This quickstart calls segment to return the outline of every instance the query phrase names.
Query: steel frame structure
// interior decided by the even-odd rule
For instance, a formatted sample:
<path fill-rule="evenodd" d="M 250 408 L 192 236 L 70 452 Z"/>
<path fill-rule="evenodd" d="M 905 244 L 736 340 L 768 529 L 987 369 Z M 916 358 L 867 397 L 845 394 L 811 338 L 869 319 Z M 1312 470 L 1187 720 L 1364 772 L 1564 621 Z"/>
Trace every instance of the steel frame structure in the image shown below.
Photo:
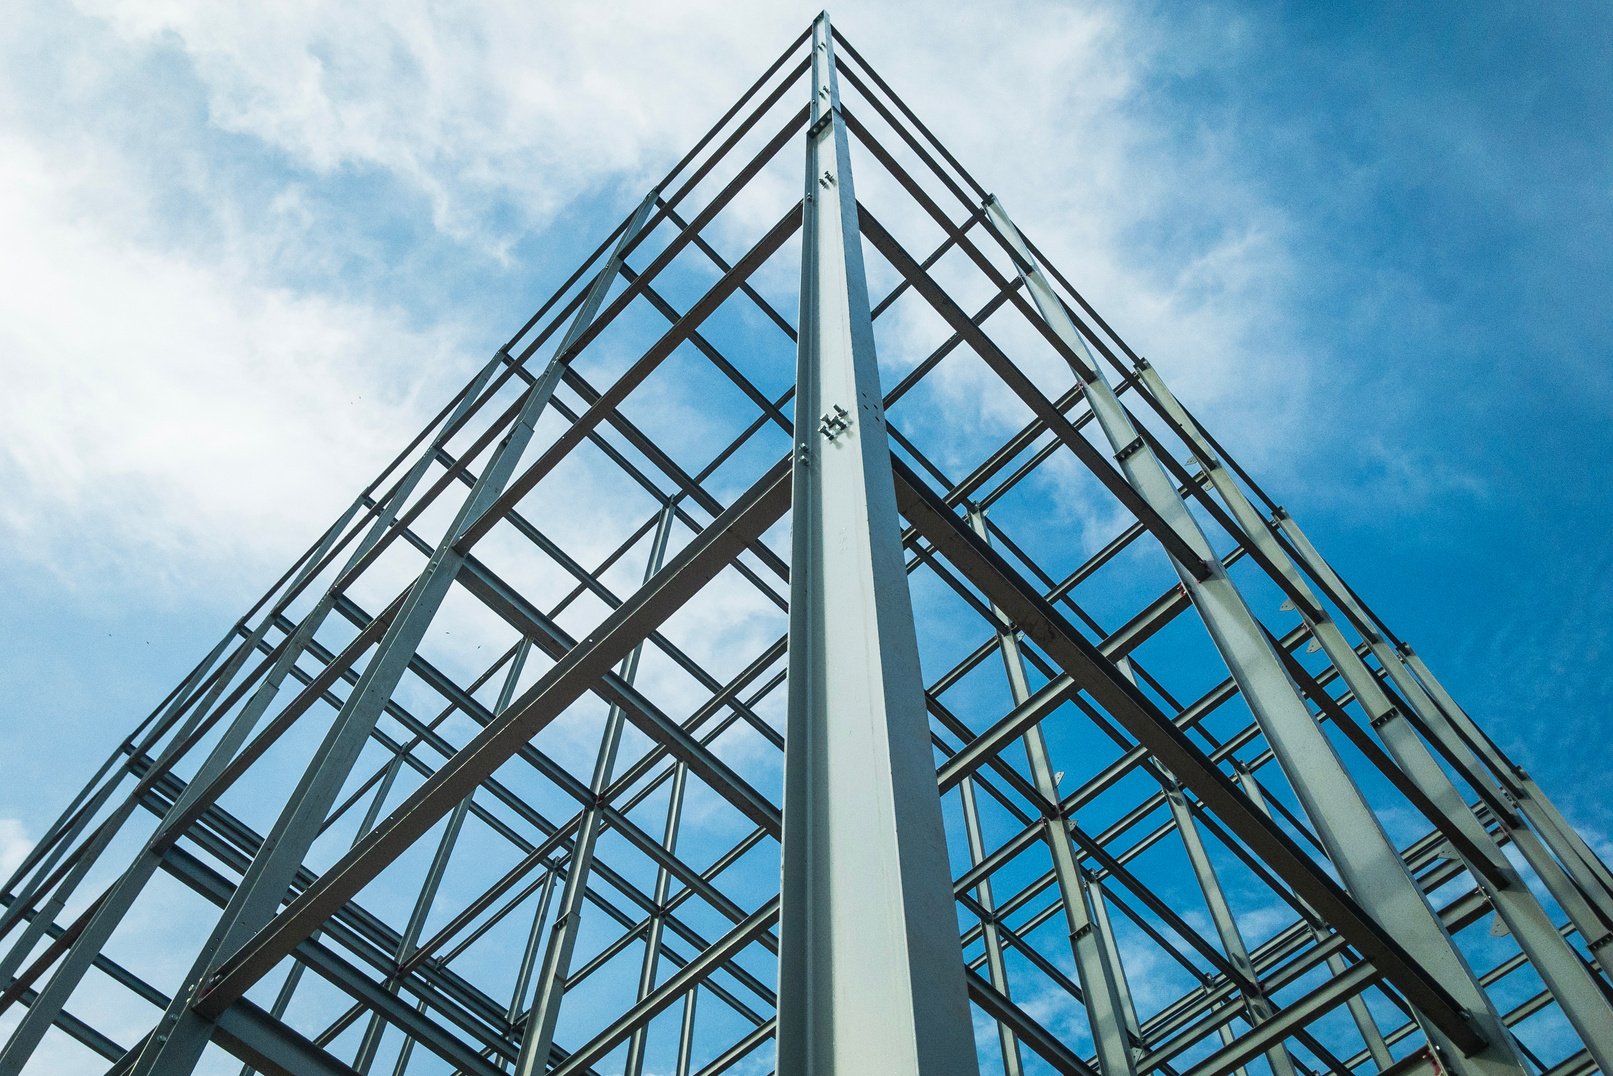
<path fill-rule="evenodd" d="M 107 760 L 4 888 L 0 1075 L 63 1062 L 141 1075 L 208 1067 L 287 1073 L 1030 1073 L 1201 1076 L 1248 1072 L 1591 1072 L 1613 1059 L 1613 873 L 1412 652 L 1330 568 L 1299 528 L 1038 250 L 823 15 L 790 47 Z M 200 924 L 179 967 L 140 936 L 154 917 Z M 798 319 L 785 316 L 799 266 Z"/>

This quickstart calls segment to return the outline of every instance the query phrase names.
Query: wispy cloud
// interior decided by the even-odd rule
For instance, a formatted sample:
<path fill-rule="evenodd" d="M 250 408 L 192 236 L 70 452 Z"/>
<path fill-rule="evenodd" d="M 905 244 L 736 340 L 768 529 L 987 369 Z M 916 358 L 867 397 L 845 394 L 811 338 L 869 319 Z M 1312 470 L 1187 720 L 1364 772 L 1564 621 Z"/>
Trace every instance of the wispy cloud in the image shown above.
<path fill-rule="evenodd" d="M 64 9 L 24 0 L 0 49 L 0 528 L 15 571 L 49 571 L 66 598 L 161 594 L 184 620 L 215 594 L 178 585 L 267 579 L 327 521 L 542 293 L 816 12 L 790 4 L 432 5 L 417 1 L 376 9 L 99 2 Z M 1470 323 L 1476 297 L 1513 282 L 1479 277 L 1467 292 L 1449 285 L 1495 252 L 1455 242 L 1457 217 L 1413 213 L 1413 194 L 1439 188 L 1441 170 L 1486 180 L 1496 216 L 1540 224 L 1540 248 L 1567 245 L 1594 293 L 1595 244 L 1562 231 L 1553 199 L 1535 190 L 1544 157 L 1514 162 L 1463 102 L 1401 94 L 1371 75 L 1369 44 L 1310 51 L 1289 72 L 1342 71 L 1373 90 L 1364 133 L 1304 95 L 1279 106 L 1255 100 L 1261 48 L 1284 35 L 1239 11 L 1026 0 L 1006 7 L 926 11 L 921 33 L 910 5 L 872 4 L 842 12 L 838 24 L 1067 273 L 1253 469 L 1345 518 L 1416 522 L 1428 504 L 1506 504 L 1486 463 L 1544 456 L 1515 436 L 1472 436 L 1481 418 L 1608 409 L 1606 369 L 1577 352 L 1527 381 L 1515 365 L 1456 364 L 1463 348 L 1597 338 L 1580 323 L 1559 324 L 1538 285 L 1526 328 L 1500 338 Z M 1519 693 L 1515 681 L 1574 677 L 1556 658 L 1587 635 L 1543 632 L 1533 622 L 1471 649 L 1495 670 L 1493 709 Z M 727 580 L 671 629 L 701 658 L 747 653 L 778 631 L 773 610 L 719 611 Z M 956 421 L 1000 433 L 1021 417 L 985 379 L 947 367 L 934 388 Z M 1056 486 L 1058 516 L 1094 544 L 1117 525 L 1113 505 L 1070 469 Z M 1122 940 L 1145 1013 L 1179 991 L 1164 957 Z M 774 753 L 729 739 L 724 755 L 759 781 L 774 778 Z M 691 707 L 699 696 L 684 679 L 652 666 L 644 681 L 655 697 Z M 602 708 L 589 703 L 554 730 L 583 757 Z M 21 854 L 40 820 L 0 820 L 0 869 Z M 1027 1001 L 1058 1031 L 1080 1040 L 1080 1014 L 1047 996 Z M 504 631 L 449 610 L 436 628 L 505 642 Z M 1590 676 L 1572 701 L 1589 714 L 1608 691 Z M 610 547 L 594 534 L 571 549 L 585 563 Z M 1516 397 L 1538 381 L 1558 393 L 1537 407 Z M 599 532 L 623 523 L 603 511 L 588 521 Z M 1573 621 L 1594 622 L 1597 605 L 1585 598 Z M 108 740 L 128 714 L 107 714 Z"/>
<path fill-rule="evenodd" d="M 70 19 L 77 70 L 47 130 L 13 111 L 7 124 L 6 278 L 13 283 L 5 362 L 24 391 L 10 395 L 5 466 L 14 490 L 3 525 L 72 574 L 157 552 L 155 577 L 214 561 L 281 560 L 328 519 L 431 404 L 417 390 L 447 387 L 420 371 L 457 367 L 499 339 L 499 326 L 466 327 L 477 312 L 432 304 L 432 279 L 456 274 L 451 261 L 399 267 L 390 255 L 400 241 L 431 243 L 480 272 L 595 187 L 639 186 L 660 172 L 812 14 L 784 5 L 533 9 L 481 3 L 446 14 L 421 4 L 372 13 L 326 9 L 246 11 L 199 4 L 134 5 L 85 2 Z M 1170 165 L 1160 121 L 1134 106 L 1159 52 L 1148 28 L 1119 8 L 1024 3 L 1013 21 L 974 11 L 936 17 L 924 42 L 911 40 L 904 11 L 877 7 L 847 15 L 843 29 L 1010 203 L 1026 227 L 1156 353 L 1170 354 L 1187 392 L 1214 404 L 1232 364 L 1249 359 L 1251 332 L 1274 319 L 1272 294 L 1288 273 L 1279 214 L 1228 196 L 1240 208 L 1195 236 L 1168 240 L 1175 264 L 1136 257 L 1131 239 L 1174 199 L 1179 178 L 1236 193 L 1239 178 L 1222 160 Z M 92 133 L 120 78 L 149 99 L 142 112 L 174 119 L 161 138 L 59 136 L 75 107 Z M 342 197 L 353 185 L 378 184 L 418 200 L 431 225 L 401 238 L 390 208 Z M 996 42 L 966 86 L 948 58 L 988 37 Z M 352 216 L 380 213 L 368 233 Z"/>
<path fill-rule="evenodd" d="M 81 195 L 97 175 L 14 137 L 0 151 L 0 242 L 8 253 L 0 262 L 0 369 L 9 388 L 0 398 L 0 474 L 9 492 L 0 516 L 19 553 L 63 575 L 102 582 L 135 573 L 165 583 L 190 566 L 289 553 L 312 535 L 311 519 L 336 514 L 417 420 L 422 376 L 408 374 L 452 351 L 452 328 L 412 329 L 397 312 L 294 292 L 224 258 L 140 244 L 118 212 L 96 213 Z"/>
<path fill-rule="evenodd" d="M 0 877 L 9 876 L 19 865 L 33 847 L 34 841 L 28 836 L 26 828 L 21 821 L 11 818 L 0 818 Z"/>

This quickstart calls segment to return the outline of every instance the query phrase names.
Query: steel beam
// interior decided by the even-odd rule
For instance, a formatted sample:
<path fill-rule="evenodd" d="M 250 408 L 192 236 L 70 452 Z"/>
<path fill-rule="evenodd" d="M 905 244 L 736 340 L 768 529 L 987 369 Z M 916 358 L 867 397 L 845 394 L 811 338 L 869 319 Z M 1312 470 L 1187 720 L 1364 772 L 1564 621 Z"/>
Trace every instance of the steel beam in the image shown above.
<path fill-rule="evenodd" d="M 536 1000 L 525 1025 L 521 1051 L 515 1071 L 520 1076 L 534 1076 L 548 1060 L 584 905 L 584 900 L 605 810 L 604 790 L 611 782 L 625 722 L 624 708 L 613 704 L 607 713 L 589 790 L 595 803 L 586 810 L 574 842 L 558 915 L 551 930 L 538 979 Z M 660 570 L 670 535 L 673 513 L 669 505 L 661 513 L 645 569 L 645 584 Z M 623 658 L 616 675 L 630 688 L 636 677 L 643 646 L 642 640 Z"/>
<path fill-rule="evenodd" d="M 830 24 L 825 13 L 814 24 L 811 122 L 807 136 L 792 503 L 788 707 L 785 771 L 778 1051 L 779 1076 L 822 1076 L 830 1073 L 951 1074 L 977 1071 L 943 831 L 892 480 L 846 131 L 840 111 Z"/>
<path fill-rule="evenodd" d="M 651 913 L 635 1001 L 640 1002 L 653 991 L 657 980 L 667 916 L 660 910 L 668 907 L 672 874 L 665 865 L 657 869 L 652 898 L 657 910 Z M 686 765 L 680 762 L 674 765 L 661 844 L 669 855 L 675 854 L 682 817 L 688 770 Z M 691 989 L 685 997 L 685 1010 L 677 1055 L 679 1069 L 686 1073 L 689 1065 L 694 1007 L 697 990 Z M 643 1070 L 648 1030 L 640 1025 L 631 1036 L 623 1070 L 624 1076 L 641 1076 Z"/>
<path fill-rule="evenodd" d="M 1347 1002 L 1353 1020 L 1362 1038 L 1369 1056 L 1380 1069 L 1387 1069 L 1392 1061 L 1380 1027 L 1364 1000 L 1358 995 L 1352 995 Z M 1251 768 L 1240 762 L 1234 767 L 1238 782 L 1258 809 L 1270 816 L 1270 810 L 1266 803 L 1263 791 Z M 1325 943 L 1329 936 L 1326 928 L 1315 922 L 1314 911 L 1308 914 L 1310 921 L 1299 924 L 1307 926 L 1317 945 Z M 1338 952 L 1329 952 L 1327 960 L 1329 968 L 1335 977 L 1345 974 L 1349 966 Z"/>
<path fill-rule="evenodd" d="M 470 492 L 428 564 L 411 587 L 399 616 L 389 625 L 346 705 L 339 712 L 267 840 L 224 912 L 215 932 L 161 1021 L 157 1032 L 132 1068 L 132 1076 L 154 1076 L 161 1071 L 192 1067 L 207 1043 L 211 1023 L 193 1007 L 210 982 L 220 956 L 235 950 L 272 918 L 357 757 L 464 563 L 458 544 L 506 488 L 564 369 L 575 339 L 585 334 L 617 275 L 622 249 L 635 235 L 654 202 L 654 193 L 642 202 L 636 222 L 625 230 L 616 254 L 600 271 L 543 378 L 526 393 L 515 421 Z"/>
<path fill-rule="evenodd" d="M 259 685 L 201 764 L 199 771 L 152 838 L 100 900 L 90 921 L 0 1054 L 0 1074 L 8 1076 L 20 1070 L 61 1007 L 158 868 L 168 835 L 184 814 L 216 798 L 228 782 L 229 767 L 279 693 L 285 679 L 312 642 L 336 601 L 335 591 L 326 592 L 281 645 Z M 375 507 L 368 531 L 349 556 L 349 569 L 377 545 L 425 474 L 436 448 L 458 428 L 498 363 L 495 358 L 473 377 L 443 422 L 435 440 L 391 490 L 386 500 Z M 289 589 L 295 595 L 312 576 L 312 567 L 334 548 L 341 525 L 331 528 L 305 558 L 308 564 Z M 139 788 L 102 828 L 105 834 L 92 848 L 103 848 L 138 800 Z M 261 642 L 280 607 L 276 605 L 242 646 L 253 649 Z M 63 902 L 94 859 L 91 852 L 59 892 L 57 903 Z M 167 752 L 157 761 L 158 773 L 171 761 L 173 754 Z M 204 710 L 217 696 L 222 680 L 202 703 Z M 365 500 L 362 494 L 354 509 Z"/>
<path fill-rule="evenodd" d="M 728 510 L 669 562 L 662 572 L 613 613 L 592 634 L 527 690 L 504 714 L 479 732 L 365 838 L 225 962 L 197 1002 L 203 1008 L 220 1010 L 234 1000 L 428 829 L 547 724 L 592 686 L 639 641 L 783 513 L 789 492 L 782 463 L 767 473 Z"/>
<path fill-rule="evenodd" d="M 1196 424 L 1151 364 L 1139 363 L 1139 373 L 1146 387 L 1182 432 L 1190 448 L 1209 475 L 1211 484 L 1245 533 L 1304 600 L 1296 606 L 1321 649 L 1338 670 L 1400 767 L 1449 824 L 1467 839 L 1459 848 L 1479 885 L 1483 887 L 1504 923 L 1526 952 L 1592 1054 L 1604 1068 L 1613 1070 L 1613 1002 L 1570 948 L 1430 750 L 1344 636 L 1259 513 L 1212 450 Z M 1500 820 L 1503 833 L 1510 829 L 1507 819 Z M 1470 770 L 1478 780 L 1478 766 Z"/>
<path fill-rule="evenodd" d="M 980 920 L 981 936 L 984 946 L 984 958 L 992 988 L 1006 998 L 1011 996 L 998 921 L 998 909 L 994 898 L 991 878 L 982 877 L 974 889 L 974 897 L 981 910 Z M 978 865 L 985 855 L 985 844 L 981 829 L 974 782 L 966 776 L 958 785 L 971 864 Z M 1007 1023 L 998 1022 L 998 1042 L 1005 1076 L 1023 1076 L 1023 1062 L 1017 1037 Z"/>
<path fill-rule="evenodd" d="M 1055 885 L 1062 906 L 1087 1017 L 1100 1068 L 1106 1076 L 1129 1076 L 1136 1072 L 1118 981 L 1121 972 L 1111 962 L 1112 947 L 1091 910 L 1086 878 L 1078 864 L 1062 812 L 1056 810 L 1041 819 L 1040 832 L 1051 857 Z M 994 603 L 990 609 L 998 624 L 998 643 L 1015 708 L 1024 706 L 1031 698 L 1018 636 L 1008 626 L 1011 622 Z M 1024 730 L 1023 743 L 1036 790 L 1045 803 L 1059 804 L 1058 779 L 1039 722 Z M 984 515 L 977 510 L 969 511 L 969 522 L 976 535 L 989 544 L 989 534 Z"/>
<path fill-rule="evenodd" d="M 989 200 L 988 219 L 1013 254 L 1038 313 L 1068 350 L 1075 372 L 1086 384 L 1087 398 L 1126 478 L 1212 571 L 1205 577 L 1177 559 L 1173 565 L 1325 847 L 1351 894 L 1429 970 L 1441 980 L 1478 1025 L 1484 1043 L 1469 1051 L 1444 1037 L 1457 1070 L 1491 1074 L 1516 1073 L 1522 1068 L 1500 1019 L 1463 957 L 1406 871 L 1372 811 L 1324 733 L 1314 721 L 1262 629 L 1224 569 L 1161 463 L 1113 392 L 1082 335 L 999 202 Z"/>
<path fill-rule="evenodd" d="M 944 556 L 1007 613 L 1026 635 L 1082 685 L 1084 691 L 1189 787 L 1254 852 L 1279 872 L 1295 891 L 1340 931 L 1461 1049 L 1478 1051 L 1486 1041 L 1439 979 L 1411 956 L 1307 855 L 1247 799 L 1225 774 L 1090 644 L 1012 568 L 983 543 L 899 460 L 895 465 L 899 501 L 904 515 Z"/>
<path fill-rule="evenodd" d="M 243 1000 L 219 1016 L 214 1031 L 214 1041 L 258 1071 L 279 1076 L 358 1076 L 358 1071 L 287 1026 L 254 1004 Z"/>
<path fill-rule="evenodd" d="M 1258 1026 L 1273 1019 L 1275 1011 L 1264 991 L 1259 988 L 1260 981 L 1236 918 L 1226 897 L 1214 865 L 1183 790 L 1178 785 L 1168 785 L 1165 794 L 1177 829 L 1223 949 L 1231 965 L 1256 986 L 1247 992 L 1245 1001 L 1252 1023 Z M 1275 1076 L 1295 1076 L 1296 1072 L 1292 1058 L 1281 1042 L 1275 1042 L 1266 1055 Z"/>
<path fill-rule="evenodd" d="M 1393 649 L 1381 635 L 1368 629 L 1365 644 L 1421 724 L 1459 766 L 1480 793 L 1499 798 L 1528 819 L 1543 840 L 1533 840 L 1501 810 L 1496 816 L 1504 829 L 1512 835 L 1521 853 L 1567 912 L 1594 954 L 1613 948 L 1613 876 L 1526 775 L 1502 755 L 1406 644 Z M 1374 620 L 1286 510 L 1277 509 L 1276 525 L 1292 544 L 1305 568 L 1359 624 L 1371 625 Z"/>
<path fill-rule="evenodd" d="M 1293 524 L 823 17 L 776 61 L 537 311 L 103 763 L 0 893 L 0 1011 L 20 1004 L 0 1074 L 15 1071 L 50 1027 L 106 1057 L 115 1072 L 185 1070 L 207 1040 L 246 1059 L 244 1072 L 407 1072 L 445 1063 L 456 1072 L 730 1072 L 776 1060 L 778 1072 L 973 1070 L 976 1045 L 995 1035 L 1006 1072 L 1211 1074 L 1263 1071 L 1414 1071 L 1439 1055 L 1458 1074 L 1512 1069 L 1461 1055 L 1512 1041 L 1530 1070 L 1570 1076 L 1606 1060 L 1613 873 L 1400 639 L 1342 582 Z M 227 911 L 172 999 L 118 964 L 105 950 L 159 870 Z M 658 507 L 584 559 L 524 498 L 576 466 L 599 467 Z M 1120 520 L 1081 557 L 1048 531 L 1011 526 L 1073 454 L 1113 496 Z M 1338 756 L 1325 757 L 1329 723 L 1367 760 L 1360 779 L 1404 799 L 1435 829 L 1402 848 L 1377 839 Z M 1031 414 L 1023 426 L 964 428 L 935 407 L 975 356 Z M 716 574 L 791 620 L 708 660 L 698 624 L 717 607 Z M 590 693 L 606 721 L 593 781 L 535 735 Z M 509 645 L 489 665 L 431 626 L 435 601 L 457 584 Z M 1495 908 L 1517 944 L 1474 982 L 1429 943 L 1474 928 Z M 749 203 L 786 146 L 805 136 L 807 196 L 768 224 Z M 857 201 L 848 156 L 871 161 L 902 230 L 937 229 L 915 258 Z M 82 1016 L 117 1004 L 108 991 L 175 1013 L 127 1050 Z M 1177 835 L 1211 915 L 1191 922 L 1150 867 Z M 1051 391 L 1003 347 L 1010 321 L 1070 363 L 1074 387 Z M 941 315 L 937 338 L 882 391 L 872 334 L 915 340 L 927 307 Z M 223 807 L 229 791 L 278 779 L 295 785 L 266 834 Z M 1247 612 L 1227 573 L 1281 590 L 1299 618 L 1280 639 Z M 695 539 L 634 593 L 616 587 L 630 557 L 676 525 Z M 714 392 L 702 415 L 669 434 L 663 382 L 675 374 Z M 553 1040 L 560 1000 L 588 993 L 600 1031 L 571 1051 Z M 799 325 L 767 266 L 804 225 Z M 1129 578 L 1140 541 L 1164 547 L 1181 582 L 1142 594 Z M 1234 675 L 1173 657 L 1194 608 Z M 1246 944 L 1236 910 L 1275 899 L 1292 922 L 1260 945 Z M 274 770 L 291 740 L 314 746 L 330 713 L 338 720 L 300 783 Z M 1572 922 L 1550 922 L 1511 864 L 1520 855 Z M 1590 1046 L 1577 1054 L 1537 1031 L 1555 1007 Z M 634 685 L 630 657 L 644 647 L 678 680 Z M 132 864 L 106 862 L 148 813 L 158 822 Z M 882 295 L 869 295 L 862 260 L 864 242 L 895 271 Z M 431 831 L 417 888 L 388 868 Z M 569 959 L 583 911 L 604 928 L 587 961 Z M 301 854 L 350 836 L 351 848 L 318 877 Z M 984 703 L 991 659 L 1005 662 L 1012 705 Z M 556 433 L 513 465 L 540 408 Z M 549 666 L 518 699 L 521 658 L 534 648 Z M 1311 816 L 1273 796 L 1277 761 Z M 1093 1041 L 1085 1059 L 1059 1038 L 1085 1018 Z M 312 1032 L 288 1019 L 342 992 Z M 417 555 L 427 571 L 399 593 L 393 568 Z M 959 832 L 942 831 L 938 803 L 958 790 Z M 1190 985 L 1165 995 L 1148 954 Z M 791 549 L 781 557 L 779 519 L 794 497 Z M 557 596 L 524 590 L 528 558 Z M 779 900 L 766 872 L 785 833 Z M 920 681 L 917 648 L 945 668 Z M 1232 539 L 1218 563 L 1206 530 Z M 784 762 L 785 809 L 769 785 Z M 1347 1005 L 1365 1049 L 1334 1010 Z"/>

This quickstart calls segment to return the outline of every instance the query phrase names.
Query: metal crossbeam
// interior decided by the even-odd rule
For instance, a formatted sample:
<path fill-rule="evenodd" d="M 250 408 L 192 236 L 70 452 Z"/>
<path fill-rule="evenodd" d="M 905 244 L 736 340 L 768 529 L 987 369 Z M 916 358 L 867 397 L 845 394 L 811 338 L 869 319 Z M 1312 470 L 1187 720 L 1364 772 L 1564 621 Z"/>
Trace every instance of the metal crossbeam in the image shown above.
<path fill-rule="evenodd" d="M 0 892 L 0 1014 L 16 1021 L 0 1052 L 0 1075 L 39 1070 L 44 1043 L 114 1072 L 183 1072 L 220 1051 L 244 1072 L 720 1073 L 725 1071 L 1294 1076 L 1330 1072 L 1585 1072 L 1613 1061 L 1613 871 L 1183 402 L 1096 310 L 824 15 L 789 46 L 104 761 Z M 195 918 L 190 974 L 169 994 L 129 926 L 154 913 Z M 1065 534 L 1074 497 L 1093 498 L 1110 532 Z M 144 1005 L 150 1030 L 129 1042 L 102 1017 Z M 1381 831 L 1388 810 L 1424 832 L 1398 848 Z M 757 196 L 804 181 L 803 197 L 757 210 Z M 1287 599 L 1268 616 L 1245 594 Z M 993 406 L 960 408 L 960 384 Z M 800 258 L 797 295 L 780 286 Z"/>

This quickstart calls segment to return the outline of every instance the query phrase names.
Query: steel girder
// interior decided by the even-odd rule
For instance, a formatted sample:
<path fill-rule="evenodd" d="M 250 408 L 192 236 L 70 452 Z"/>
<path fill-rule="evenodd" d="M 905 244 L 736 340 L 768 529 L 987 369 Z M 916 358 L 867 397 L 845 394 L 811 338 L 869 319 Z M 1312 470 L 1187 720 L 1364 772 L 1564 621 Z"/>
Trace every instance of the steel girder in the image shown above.
<path fill-rule="evenodd" d="M 1338 577 L 1306 537 L 823 16 L 785 52 L 110 756 L 12 876 L 0 912 L 0 1012 L 12 1020 L 0 1073 L 70 1056 L 120 1072 L 186 1071 L 210 1048 L 263 1072 L 738 1071 L 1166 1073 L 1409 1071 L 1437 1051 L 1449 1069 L 1579 1072 L 1607 1063 L 1613 873 L 1407 646 Z M 185 980 L 160 986 L 130 924 L 149 914 L 198 917 Z M 1399 846 L 1369 834 L 1385 811 L 1416 819 L 1423 835 Z M 100 1014 L 143 1005 L 150 1031 L 122 1042 Z M 804 198 L 757 213 L 755 196 L 806 176 Z M 1102 506 L 1108 530 L 1064 526 L 1077 500 Z"/>

